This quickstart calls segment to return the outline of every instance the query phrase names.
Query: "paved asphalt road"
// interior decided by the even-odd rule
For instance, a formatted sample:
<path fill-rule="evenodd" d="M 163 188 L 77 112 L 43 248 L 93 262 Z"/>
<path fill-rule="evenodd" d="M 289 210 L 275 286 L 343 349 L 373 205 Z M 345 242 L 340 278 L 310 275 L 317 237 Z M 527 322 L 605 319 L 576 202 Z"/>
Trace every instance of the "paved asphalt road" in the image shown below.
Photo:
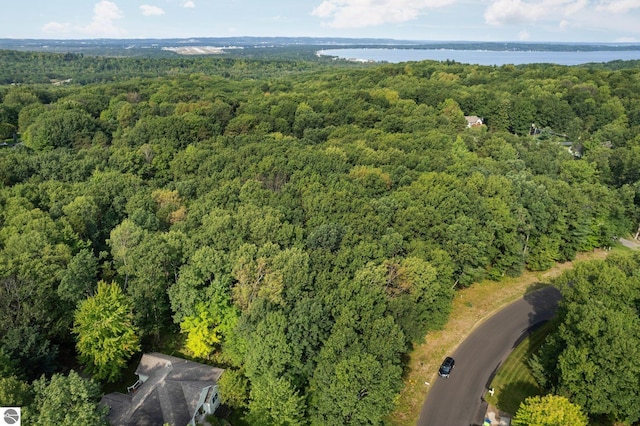
<path fill-rule="evenodd" d="M 450 355 L 457 361 L 449 379 L 438 377 L 432 384 L 418 421 L 418 426 L 460 426 L 481 425 L 486 407 L 481 398 L 485 393 L 492 378 L 501 364 L 522 339 L 536 326 L 553 317 L 560 295 L 557 289 L 549 286 L 525 296 L 501 310 L 483 323 Z"/>
<path fill-rule="evenodd" d="M 619 240 L 621 244 L 625 246 L 626 247 L 633 249 L 638 249 L 640 248 L 640 244 L 637 240 L 633 239 L 629 240 L 631 239 L 620 238 Z"/>

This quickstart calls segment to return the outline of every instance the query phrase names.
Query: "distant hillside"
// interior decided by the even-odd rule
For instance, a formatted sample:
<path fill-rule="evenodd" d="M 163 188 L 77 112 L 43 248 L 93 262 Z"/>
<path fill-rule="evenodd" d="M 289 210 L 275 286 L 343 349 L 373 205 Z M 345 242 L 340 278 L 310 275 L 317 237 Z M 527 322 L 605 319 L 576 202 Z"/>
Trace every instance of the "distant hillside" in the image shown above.
<path fill-rule="evenodd" d="M 318 48 L 337 47 L 386 47 L 420 49 L 431 49 L 435 48 L 467 50 L 562 51 L 640 50 L 640 43 L 536 43 L 514 42 L 442 41 L 401 40 L 378 38 L 325 38 L 303 37 L 235 37 L 205 38 L 171 39 L 89 39 L 67 40 L 35 39 L 0 39 L 0 49 L 62 53 L 81 53 L 89 55 L 110 56 L 159 56 L 170 57 L 179 54 L 168 49 L 195 47 L 227 48 L 226 53 L 234 57 L 263 57 L 267 55 L 282 55 L 286 53 L 307 56 L 312 55 Z"/>

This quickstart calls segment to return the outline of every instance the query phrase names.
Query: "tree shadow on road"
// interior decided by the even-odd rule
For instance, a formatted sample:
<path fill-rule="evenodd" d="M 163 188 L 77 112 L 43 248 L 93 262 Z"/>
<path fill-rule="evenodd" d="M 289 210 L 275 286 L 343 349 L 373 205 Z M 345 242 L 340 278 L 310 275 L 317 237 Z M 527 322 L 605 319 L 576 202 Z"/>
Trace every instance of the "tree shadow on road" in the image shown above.
<path fill-rule="evenodd" d="M 552 286 L 544 286 L 535 290 L 529 291 L 529 288 L 523 298 L 531 307 L 531 311 L 529 315 L 529 328 L 551 319 L 555 314 L 561 295 L 560 291 L 556 288 Z M 536 283 L 529 287 L 535 288 L 541 283 Z"/>

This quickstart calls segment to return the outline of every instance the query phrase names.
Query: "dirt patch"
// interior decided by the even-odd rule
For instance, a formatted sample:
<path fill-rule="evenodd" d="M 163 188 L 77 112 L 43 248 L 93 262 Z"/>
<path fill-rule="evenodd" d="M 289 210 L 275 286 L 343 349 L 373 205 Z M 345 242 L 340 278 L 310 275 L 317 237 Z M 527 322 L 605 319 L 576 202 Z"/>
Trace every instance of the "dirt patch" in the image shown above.
<path fill-rule="evenodd" d="M 451 353 L 478 325 L 508 304 L 541 286 L 545 285 L 564 271 L 572 268 L 575 262 L 605 258 L 609 252 L 601 250 L 579 254 L 575 261 L 558 264 L 550 270 L 542 272 L 525 272 L 522 276 L 497 282 L 485 281 L 475 284 L 468 288 L 457 291 L 453 303 L 450 319 L 443 330 L 429 333 L 422 344 L 418 346 L 409 354 L 410 358 L 404 388 L 397 398 L 396 405 L 397 409 L 389 418 L 389 422 L 394 425 L 415 425 L 429 389 L 429 385 L 436 377 L 437 369 L 444 356 Z"/>

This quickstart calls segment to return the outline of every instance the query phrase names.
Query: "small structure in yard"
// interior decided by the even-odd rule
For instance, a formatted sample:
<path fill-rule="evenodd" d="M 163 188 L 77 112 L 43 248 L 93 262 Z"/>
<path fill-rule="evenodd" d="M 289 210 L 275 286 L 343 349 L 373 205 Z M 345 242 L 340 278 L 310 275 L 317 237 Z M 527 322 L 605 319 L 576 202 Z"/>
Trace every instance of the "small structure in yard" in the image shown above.
<path fill-rule="evenodd" d="M 135 372 L 139 380 L 128 388 L 128 395 L 117 392 L 105 395 L 100 403 L 109 407 L 108 419 L 112 425 L 160 426 L 166 424 L 177 426 L 195 425 L 195 418 L 201 414 L 213 414 L 220 404 L 217 382 L 224 370 L 180 358 L 158 353 L 144 354 Z"/>

